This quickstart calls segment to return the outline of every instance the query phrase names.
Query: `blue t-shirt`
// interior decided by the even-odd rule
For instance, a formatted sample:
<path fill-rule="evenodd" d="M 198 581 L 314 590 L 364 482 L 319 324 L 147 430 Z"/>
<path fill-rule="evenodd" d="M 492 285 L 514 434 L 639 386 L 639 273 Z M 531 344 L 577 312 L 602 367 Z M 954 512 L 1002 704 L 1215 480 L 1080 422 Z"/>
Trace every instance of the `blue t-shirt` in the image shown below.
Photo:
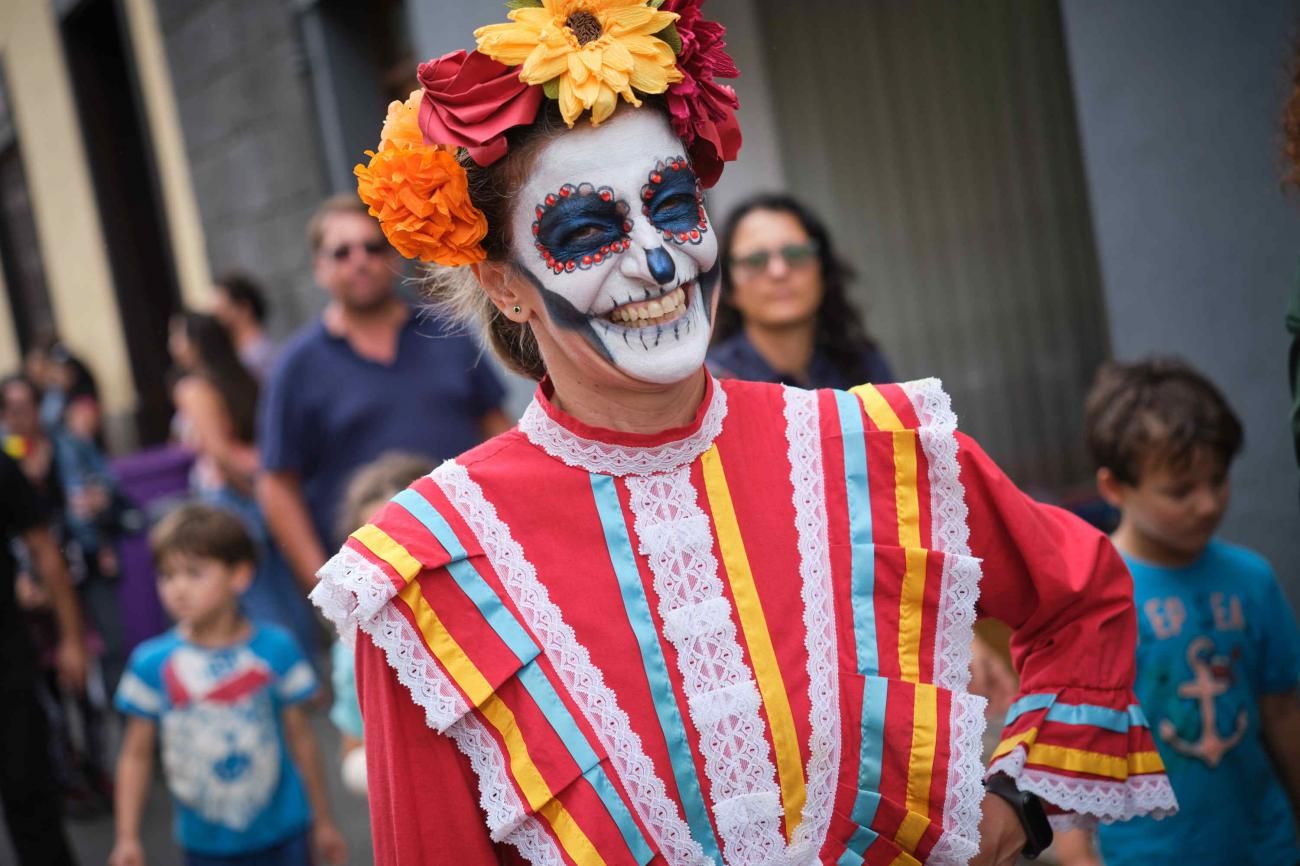
<path fill-rule="evenodd" d="M 1300 859 L 1290 807 L 1264 748 L 1258 709 L 1260 695 L 1293 692 L 1300 676 L 1300 646 L 1295 619 L 1267 561 L 1251 551 L 1214 540 L 1195 563 L 1181 568 L 1159 567 L 1126 557 L 1134 582 L 1139 631 L 1136 691 L 1179 804 L 1179 813 L 1163 820 L 1141 818 L 1099 827 L 1099 844 L 1107 866 L 1149 866 L 1156 863 L 1213 864 L 1296 864 Z"/>
<path fill-rule="evenodd" d="M 114 704 L 120 712 L 153 720 L 158 726 L 164 772 L 175 803 L 174 834 L 180 846 L 188 851 L 215 856 L 237 855 L 270 847 L 306 829 L 312 818 L 302 782 L 288 754 L 283 733 L 281 708 L 307 699 L 317 691 L 317 678 L 289 633 L 275 626 L 255 625 L 249 640 L 224 648 L 204 648 L 187 642 L 174 629 L 135 648 L 118 688 Z"/>
<path fill-rule="evenodd" d="M 411 452 L 437 460 L 449 459 L 479 443 L 482 437 L 480 419 L 503 402 L 504 388 L 476 342 L 467 335 L 450 332 L 438 320 L 420 316 L 413 310 L 401 330 L 395 359 L 389 366 L 358 356 L 344 338 L 330 334 L 319 320 L 305 327 L 284 348 L 274 368 L 260 409 L 258 442 L 265 469 L 296 472 L 320 542 L 327 550 L 336 547 L 336 510 L 353 471 L 391 450 Z"/>
<path fill-rule="evenodd" d="M 883 354 L 874 347 L 866 347 L 860 360 L 861 373 L 848 374 L 837 367 L 822 350 L 815 351 L 807 371 L 807 380 L 801 382 L 775 372 L 742 331 L 710 348 L 706 362 L 712 374 L 724 378 L 734 378 L 752 381 L 778 383 L 809 388 L 834 388 L 844 390 L 869 382 L 875 384 L 894 382 L 892 372 Z"/>

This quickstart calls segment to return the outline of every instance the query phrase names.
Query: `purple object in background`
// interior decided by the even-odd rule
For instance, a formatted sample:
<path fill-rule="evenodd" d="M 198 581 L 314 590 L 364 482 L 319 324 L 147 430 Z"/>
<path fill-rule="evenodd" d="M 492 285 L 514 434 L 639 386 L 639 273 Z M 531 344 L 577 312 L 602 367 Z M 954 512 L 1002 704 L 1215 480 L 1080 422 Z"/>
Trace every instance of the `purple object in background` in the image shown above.
<path fill-rule="evenodd" d="M 189 475 L 195 454 L 180 445 L 165 445 L 112 460 L 111 465 L 122 490 L 151 519 L 168 500 L 187 496 L 189 489 Z M 157 596 L 155 574 L 146 534 L 123 537 L 118 546 L 121 568 L 121 577 L 118 590 L 126 652 L 130 652 L 137 644 L 166 630 L 170 624 Z"/>

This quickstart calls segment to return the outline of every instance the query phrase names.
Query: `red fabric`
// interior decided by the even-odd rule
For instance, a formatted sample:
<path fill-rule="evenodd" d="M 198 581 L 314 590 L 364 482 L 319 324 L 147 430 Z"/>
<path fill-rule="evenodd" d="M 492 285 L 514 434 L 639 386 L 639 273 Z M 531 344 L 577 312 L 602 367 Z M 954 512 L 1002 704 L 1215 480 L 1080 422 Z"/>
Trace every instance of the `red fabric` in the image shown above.
<path fill-rule="evenodd" d="M 366 730 L 367 780 L 375 864 L 379 866 L 418 866 L 440 863 L 481 866 L 524 863 L 511 849 L 492 845 L 477 800 L 477 785 L 471 765 L 450 739 L 432 731 L 406 689 L 400 685 L 383 654 L 364 633 L 358 633 L 355 656 L 357 689 Z"/>

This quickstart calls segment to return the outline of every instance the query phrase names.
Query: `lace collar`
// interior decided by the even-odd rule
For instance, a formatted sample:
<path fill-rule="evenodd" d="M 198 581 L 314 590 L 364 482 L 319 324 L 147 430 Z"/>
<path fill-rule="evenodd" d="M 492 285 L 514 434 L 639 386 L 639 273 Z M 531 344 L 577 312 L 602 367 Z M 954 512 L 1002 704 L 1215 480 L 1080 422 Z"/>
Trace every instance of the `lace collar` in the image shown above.
<path fill-rule="evenodd" d="M 712 376 L 708 376 L 704 398 L 692 422 L 684 427 L 673 428 L 653 434 L 633 434 L 585 425 L 556 408 L 549 399 L 550 387 L 546 381 L 539 386 L 532 402 L 522 416 L 518 426 L 532 444 L 566 464 L 593 473 L 617 476 L 632 475 L 648 475 L 675 470 L 692 462 L 707 450 L 720 432 L 727 411 L 726 392 Z"/>

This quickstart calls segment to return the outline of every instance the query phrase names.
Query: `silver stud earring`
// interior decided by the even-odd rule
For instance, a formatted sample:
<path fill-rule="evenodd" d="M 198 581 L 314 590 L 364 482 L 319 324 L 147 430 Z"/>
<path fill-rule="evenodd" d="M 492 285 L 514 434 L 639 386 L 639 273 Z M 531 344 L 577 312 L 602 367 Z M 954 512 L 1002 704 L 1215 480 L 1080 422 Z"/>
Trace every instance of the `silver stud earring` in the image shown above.
<path fill-rule="evenodd" d="M 514 305 L 512 309 L 513 309 L 513 313 L 517 315 L 521 313 L 521 306 L 517 305 Z"/>

